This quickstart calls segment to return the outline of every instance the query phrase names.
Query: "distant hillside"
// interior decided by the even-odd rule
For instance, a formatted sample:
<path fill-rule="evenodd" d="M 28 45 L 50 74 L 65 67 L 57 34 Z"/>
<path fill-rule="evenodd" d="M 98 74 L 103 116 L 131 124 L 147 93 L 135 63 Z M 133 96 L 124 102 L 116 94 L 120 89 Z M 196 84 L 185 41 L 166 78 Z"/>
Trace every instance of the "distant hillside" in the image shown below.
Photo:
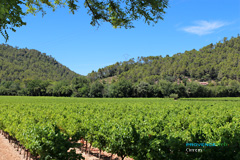
<path fill-rule="evenodd" d="M 225 38 L 221 41 L 215 44 L 210 44 L 200 49 L 199 51 L 195 50 L 187 51 L 183 53 L 177 53 L 171 57 L 167 55 L 166 57 L 157 56 L 143 57 L 138 58 L 137 60 L 131 59 L 128 61 L 121 62 L 117 62 L 116 64 L 101 68 L 96 72 L 89 73 L 88 76 L 91 80 L 101 79 L 114 76 L 121 78 L 125 77 L 133 82 L 142 81 L 146 81 L 150 83 L 154 83 L 160 79 L 168 80 L 173 82 L 179 80 L 188 78 L 195 79 L 201 81 L 206 81 L 215 80 L 219 81 L 223 79 L 227 79 L 240 80 L 240 37 L 238 34 L 238 37 L 229 39 Z"/>
<path fill-rule="evenodd" d="M 72 71 L 70 69 L 56 61 L 55 59 L 50 56 L 48 56 L 44 53 L 42 53 L 36 50 L 22 49 L 15 48 L 11 46 L 3 44 L 1 45 L 0 46 L 0 81 L 5 80 L 7 81 L 22 80 L 32 79 L 47 80 L 57 81 L 62 80 L 70 80 L 79 75 Z"/>

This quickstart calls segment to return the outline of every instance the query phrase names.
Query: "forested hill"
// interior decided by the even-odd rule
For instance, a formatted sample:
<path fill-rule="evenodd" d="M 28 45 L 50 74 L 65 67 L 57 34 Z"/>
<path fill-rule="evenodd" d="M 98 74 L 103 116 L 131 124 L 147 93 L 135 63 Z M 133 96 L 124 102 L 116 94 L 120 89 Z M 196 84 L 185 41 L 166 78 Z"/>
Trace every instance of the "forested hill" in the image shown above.
<path fill-rule="evenodd" d="M 44 53 L 42 53 L 36 50 L 22 49 L 15 48 L 11 46 L 3 44 L 1 44 L 0 47 L 0 79 L 1 81 L 6 80 L 4 81 L 25 80 L 31 79 L 46 80 L 58 81 L 61 80 L 70 80 L 79 75 L 69 69 L 65 66 L 56 61 L 55 59 L 50 56 L 48 56 Z"/>
<path fill-rule="evenodd" d="M 229 39 L 225 38 L 221 41 L 215 44 L 210 44 L 202 48 L 198 51 L 194 49 L 183 53 L 177 53 L 171 57 L 167 55 L 166 57 L 157 56 L 143 57 L 136 59 L 138 60 L 130 59 L 129 61 L 119 62 L 113 65 L 108 66 L 100 69 L 96 72 L 89 73 L 87 76 L 93 80 L 116 76 L 119 78 L 124 77 L 134 82 L 141 81 L 145 81 L 151 83 L 158 81 L 159 79 L 163 79 L 171 81 L 176 81 L 180 79 L 189 78 L 195 79 L 201 81 L 219 80 L 225 79 L 229 79 L 240 80 L 240 37 L 238 34 L 238 37 Z"/>

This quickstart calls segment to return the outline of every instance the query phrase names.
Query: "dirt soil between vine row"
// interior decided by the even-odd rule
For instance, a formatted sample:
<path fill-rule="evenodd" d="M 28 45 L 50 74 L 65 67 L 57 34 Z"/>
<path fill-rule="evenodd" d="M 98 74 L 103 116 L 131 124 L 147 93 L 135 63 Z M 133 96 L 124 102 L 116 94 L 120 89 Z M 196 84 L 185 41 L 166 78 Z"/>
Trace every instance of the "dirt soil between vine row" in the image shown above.
<path fill-rule="evenodd" d="M 23 150 L 21 155 L 19 152 L 18 150 L 17 152 L 17 148 L 14 148 L 14 144 L 10 144 L 8 140 L 1 134 L 0 135 L 0 160 L 26 160 L 26 156 L 24 159 L 23 152 Z M 91 151 L 92 154 L 89 155 L 89 154 L 82 153 L 82 154 L 85 159 L 86 160 L 99 160 L 98 155 L 99 150 L 97 148 L 93 148 L 92 146 Z M 115 155 L 112 156 L 112 158 L 110 158 L 111 154 L 104 152 L 102 152 L 101 156 L 101 160 L 111 160 L 109 159 L 116 160 L 121 160 L 121 158 Z M 131 158 L 127 158 L 127 157 L 123 160 L 134 160 Z M 77 153 L 81 153 L 81 151 L 79 150 L 77 150 Z"/>
<path fill-rule="evenodd" d="M 14 148 L 13 144 L 11 145 L 5 137 L 1 134 L 0 135 L 0 160 L 24 160 L 23 155 L 18 154 L 20 153 L 15 149 L 17 148 Z"/>

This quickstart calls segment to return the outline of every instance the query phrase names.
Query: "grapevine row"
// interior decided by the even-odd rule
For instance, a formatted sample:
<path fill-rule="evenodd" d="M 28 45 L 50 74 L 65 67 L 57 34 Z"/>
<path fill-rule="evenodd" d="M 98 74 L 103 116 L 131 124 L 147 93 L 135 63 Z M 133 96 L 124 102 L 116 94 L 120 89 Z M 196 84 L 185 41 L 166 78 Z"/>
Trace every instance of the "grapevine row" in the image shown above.
<path fill-rule="evenodd" d="M 66 152 L 71 148 L 79 147 L 75 142 L 81 139 L 88 141 L 92 146 L 104 151 L 115 154 L 123 158 L 127 156 L 134 158 L 135 160 L 150 159 L 209 159 L 209 156 L 220 159 L 238 159 L 240 155 L 239 139 L 240 135 L 240 116 L 239 99 L 231 101 L 208 99 L 205 101 L 194 100 L 190 101 L 186 100 L 174 101 L 170 99 L 90 99 L 60 98 L 41 98 L 29 99 L 21 100 L 20 104 L 13 97 L 11 102 L 6 100 L 0 103 L 0 128 L 19 140 L 33 155 L 39 155 L 43 159 L 81 159 L 81 155 L 74 154 L 76 151 Z M 204 148 L 203 152 L 195 154 L 186 153 L 186 142 L 201 143 L 228 143 L 229 147 L 212 147 Z"/>

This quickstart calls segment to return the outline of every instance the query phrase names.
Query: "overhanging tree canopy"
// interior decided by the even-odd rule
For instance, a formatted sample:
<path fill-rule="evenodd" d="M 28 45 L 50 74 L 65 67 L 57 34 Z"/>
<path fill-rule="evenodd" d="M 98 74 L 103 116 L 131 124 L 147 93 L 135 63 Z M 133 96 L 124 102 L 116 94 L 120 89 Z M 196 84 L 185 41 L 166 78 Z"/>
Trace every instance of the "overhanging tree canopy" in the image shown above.
<path fill-rule="evenodd" d="M 99 25 L 99 21 L 108 22 L 115 28 L 121 27 L 130 28 L 134 28 L 132 21 L 142 18 L 144 19 L 145 23 L 149 24 L 158 22 L 158 20 L 163 20 L 164 9 L 168 7 L 168 0 L 84 0 L 84 5 L 88 10 L 88 14 L 92 17 L 91 24 L 92 26 Z M 30 13 L 35 15 L 38 12 L 42 12 L 43 16 L 45 14 L 44 7 L 49 7 L 53 9 L 53 12 L 59 6 L 68 6 L 70 12 L 74 14 L 75 11 L 79 9 L 79 4 L 78 0 L 1 0 L 0 5 L 0 31 L 2 35 L 5 39 L 7 41 L 9 37 L 7 31 L 9 29 L 15 32 L 15 27 L 20 27 L 27 24 L 21 20 L 25 15 Z M 22 7 L 20 6 L 24 5 L 28 8 L 27 11 L 23 11 Z"/>

